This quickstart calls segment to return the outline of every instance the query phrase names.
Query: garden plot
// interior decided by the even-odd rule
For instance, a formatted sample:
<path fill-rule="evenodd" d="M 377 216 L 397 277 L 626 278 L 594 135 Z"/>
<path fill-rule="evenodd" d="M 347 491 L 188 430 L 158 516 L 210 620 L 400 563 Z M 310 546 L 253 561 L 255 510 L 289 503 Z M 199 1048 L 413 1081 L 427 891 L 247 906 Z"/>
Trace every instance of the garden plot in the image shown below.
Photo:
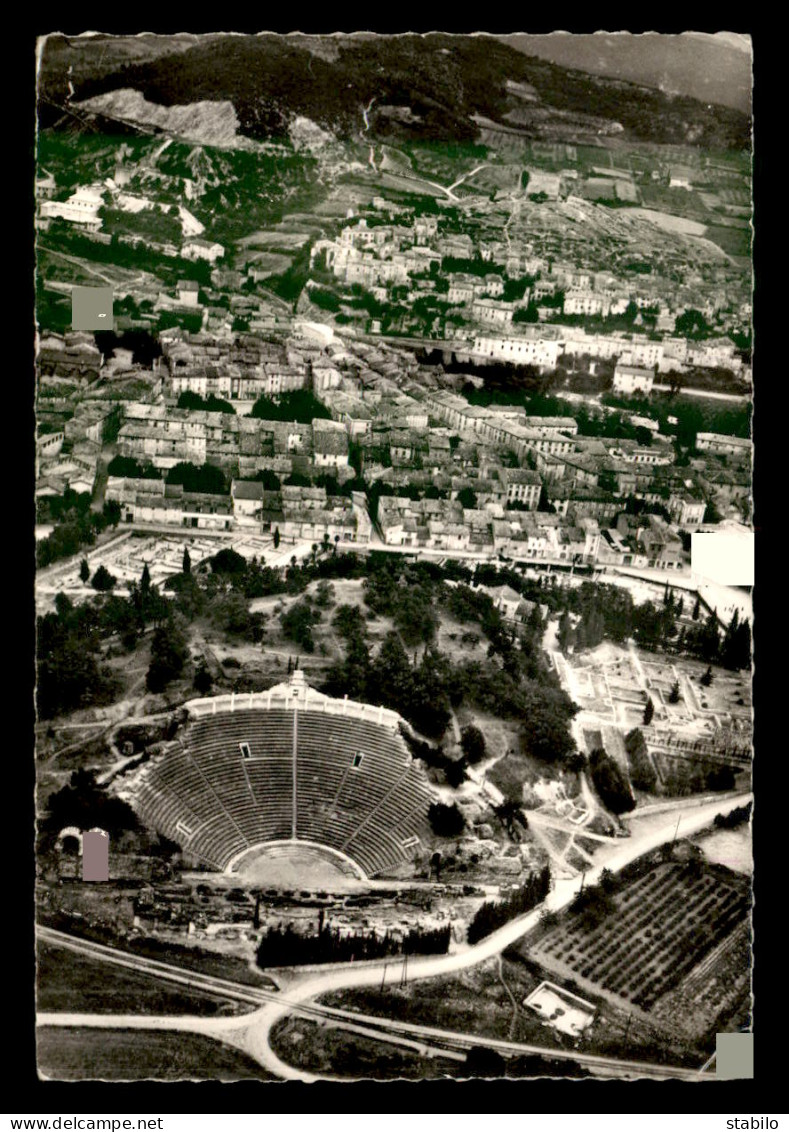
<path fill-rule="evenodd" d="M 613 911 L 598 922 L 582 913 L 569 912 L 532 947 L 532 956 L 548 969 L 571 973 L 647 1012 L 704 961 L 705 957 L 746 921 L 749 903 L 748 885 L 746 880 L 722 868 L 700 866 L 692 861 L 662 863 L 638 878 L 626 882 L 612 895 Z M 715 979 L 715 971 L 700 979 L 702 990 Z"/>

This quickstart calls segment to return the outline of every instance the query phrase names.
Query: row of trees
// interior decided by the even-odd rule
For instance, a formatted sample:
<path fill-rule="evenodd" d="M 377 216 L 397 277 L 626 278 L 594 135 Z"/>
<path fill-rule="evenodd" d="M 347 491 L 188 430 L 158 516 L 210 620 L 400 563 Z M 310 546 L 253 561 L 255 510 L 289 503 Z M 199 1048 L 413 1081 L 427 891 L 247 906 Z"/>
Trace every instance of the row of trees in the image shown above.
<path fill-rule="evenodd" d="M 327 924 L 314 933 L 300 933 L 290 924 L 283 927 L 269 928 L 262 934 L 257 953 L 257 963 L 262 968 L 311 964 L 362 961 L 403 954 L 446 954 L 450 941 L 450 925 L 436 929 L 414 928 L 402 935 L 389 931 L 379 934 L 374 931 L 345 933 Z"/>
<path fill-rule="evenodd" d="M 530 911 L 544 900 L 550 891 L 550 868 L 546 865 L 540 870 L 531 874 L 527 880 L 510 896 L 504 900 L 484 903 L 477 911 L 469 924 L 467 936 L 469 944 L 475 944 L 511 920 Z"/>
<path fill-rule="evenodd" d="M 654 792 L 657 785 L 657 774 L 649 756 L 646 742 L 642 731 L 638 728 L 633 728 L 625 738 L 625 746 L 628 756 L 630 771 L 630 780 L 634 788 L 648 792 Z"/>
<path fill-rule="evenodd" d="M 232 404 L 226 400 L 216 397 L 213 393 L 204 399 L 200 394 L 186 389 L 180 394 L 177 404 L 177 408 L 198 411 L 218 412 L 235 415 L 236 410 Z"/>
<path fill-rule="evenodd" d="M 734 670 L 749 668 L 751 661 L 751 630 L 748 620 L 741 620 L 736 609 L 723 633 L 715 612 L 702 613 L 700 601 L 697 597 L 691 613 L 692 625 L 678 625 L 678 619 L 687 617 L 686 598 L 670 590 L 668 585 L 662 602 L 647 601 L 637 606 L 628 590 L 603 583 L 584 582 L 578 587 L 555 587 L 544 592 L 513 572 L 508 583 L 552 606 L 563 608 L 558 627 L 558 643 L 563 652 L 593 648 L 606 639 L 621 644 L 632 638 L 644 649 L 683 653 Z M 569 613 L 576 614 L 577 619 L 574 625 Z"/>
<path fill-rule="evenodd" d="M 749 801 L 745 806 L 735 808 L 727 814 L 717 814 L 714 820 L 714 826 L 719 829 L 733 829 L 738 827 L 743 824 L 747 823 L 750 819 L 752 809 L 752 805 Z"/>
<path fill-rule="evenodd" d="M 589 755 L 588 765 L 596 791 L 606 807 L 610 812 L 617 815 L 632 811 L 636 804 L 627 776 L 623 774 L 619 767 L 602 747 L 594 749 Z"/>

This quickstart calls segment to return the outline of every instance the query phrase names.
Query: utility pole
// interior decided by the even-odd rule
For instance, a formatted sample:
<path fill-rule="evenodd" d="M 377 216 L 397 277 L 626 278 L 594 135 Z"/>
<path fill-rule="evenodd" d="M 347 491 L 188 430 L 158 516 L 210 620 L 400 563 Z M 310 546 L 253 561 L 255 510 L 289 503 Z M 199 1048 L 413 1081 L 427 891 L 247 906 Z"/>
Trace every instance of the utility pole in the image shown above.
<path fill-rule="evenodd" d="M 676 840 L 677 835 L 680 822 L 681 818 L 681 813 L 678 817 L 677 822 L 671 844 L 673 846 Z"/>
<path fill-rule="evenodd" d="M 388 967 L 388 963 L 385 963 L 384 966 L 382 977 L 381 987 L 381 991 L 383 991 L 385 986 L 386 972 Z"/>

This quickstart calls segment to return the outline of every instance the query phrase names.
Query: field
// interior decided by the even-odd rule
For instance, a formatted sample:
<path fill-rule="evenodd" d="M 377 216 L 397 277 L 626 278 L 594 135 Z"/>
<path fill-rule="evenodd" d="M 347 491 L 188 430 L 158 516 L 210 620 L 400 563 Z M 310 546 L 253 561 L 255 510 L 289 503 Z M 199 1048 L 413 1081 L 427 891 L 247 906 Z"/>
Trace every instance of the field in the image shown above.
<path fill-rule="evenodd" d="M 594 1022 L 577 1038 L 549 1024 L 524 1001 L 545 981 L 545 974 L 532 959 L 526 942 L 522 955 L 512 948 L 500 960 L 492 959 L 455 975 L 428 979 L 397 988 L 340 991 L 325 995 L 321 1001 L 329 1005 L 373 1015 L 485 1037 L 537 1045 L 546 1049 L 573 1050 L 638 1058 L 644 1056 L 681 1065 L 686 1055 L 686 1043 L 668 1039 L 647 1021 L 637 1017 L 628 1022 L 628 1011 L 578 988 L 571 979 L 555 980 L 567 991 L 581 995 L 596 1007 Z M 623 1046 L 623 1036 L 627 1028 L 628 1043 Z"/>
<path fill-rule="evenodd" d="M 167 1081 L 202 1079 L 229 1081 L 244 1079 L 272 1080 L 271 1076 L 253 1060 L 241 1052 L 214 1040 L 197 1034 L 137 1030 L 120 1030 L 62 1027 L 41 1027 L 37 1035 L 37 1057 L 39 1070 L 44 1077 L 57 1080 L 99 1080 L 122 1081 L 152 1079 Z"/>
<path fill-rule="evenodd" d="M 706 962 L 711 952 L 726 948 L 745 923 L 749 900 L 747 881 L 728 870 L 691 860 L 664 862 L 625 882 L 612 894 L 613 909 L 598 922 L 586 912 L 569 911 L 528 949 L 530 957 L 559 975 L 583 979 L 582 986 L 616 996 L 616 1000 L 660 1017 L 662 999 L 694 978 L 698 985 L 695 992 L 722 1010 L 722 1004 L 716 996 L 718 965 Z M 734 973 L 747 979 L 747 967 Z"/>
<path fill-rule="evenodd" d="M 233 1014 L 248 1009 L 239 1004 L 150 977 L 113 964 L 100 962 L 66 948 L 54 947 L 44 944 L 38 946 L 37 1008 L 42 1012 L 98 1013 L 102 1014 L 123 1013 L 220 1015 Z"/>
<path fill-rule="evenodd" d="M 435 1060 L 421 1054 L 416 1050 L 383 1042 L 324 1023 L 316 1023 L 302 1018 L 288 1018 L 279 1022 L 272 1031 L 272 1048 L 286 1062 L 301 1069 L 331 1077 L 382 1080 L 405 1078 L 416 1080 L 446 1076 L 457 1070 L 458 1062 L 449 1059 Z"/>
<path fill-rule="evenodd" d="M 739 257 L 749 257 L 751 253 L 751 230 L 750 225 L 743 227 L 728 225 L 712 225 L 707 228 L 705 236 L 730 256 Z"/>

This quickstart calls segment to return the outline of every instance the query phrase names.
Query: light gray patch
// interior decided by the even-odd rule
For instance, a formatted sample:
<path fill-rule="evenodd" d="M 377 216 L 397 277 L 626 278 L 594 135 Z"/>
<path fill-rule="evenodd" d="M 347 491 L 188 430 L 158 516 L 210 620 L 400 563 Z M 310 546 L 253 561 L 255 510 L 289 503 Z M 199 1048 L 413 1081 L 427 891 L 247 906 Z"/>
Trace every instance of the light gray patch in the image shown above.
<path fill-rule="evenodd" d="M 750 1079 L 754 1078 L 754 1035 L 750 1033 L 717 1033 L 716 1038 L 716 1078 L 721 1080 Z"/>
<path fill-rule="evenodd" d="M 114 326 L 113 315 L 113 288 L 107 287 L 73 286 L 72 291 L 72 326 L 73 330 L 93 331 L 98 330 L 113 330 Z"/>
<path fill-rule="evenodd" d="M 106 882 L 109 878 L 109 835 L 102 831 L 94 830 L 83 833 L 82 880 L 88 882 Z"/>

